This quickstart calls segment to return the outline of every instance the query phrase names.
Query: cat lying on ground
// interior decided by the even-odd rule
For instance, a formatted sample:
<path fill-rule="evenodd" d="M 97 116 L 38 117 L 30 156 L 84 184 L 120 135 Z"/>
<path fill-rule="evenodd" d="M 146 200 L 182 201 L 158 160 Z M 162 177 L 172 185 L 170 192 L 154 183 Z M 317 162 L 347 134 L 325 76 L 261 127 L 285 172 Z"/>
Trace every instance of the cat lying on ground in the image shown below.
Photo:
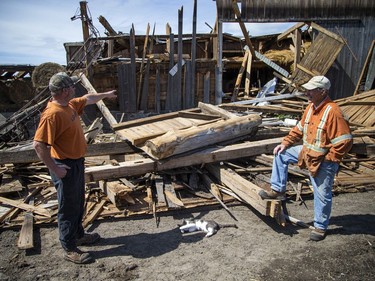
<path fill-rule="evenodd" d="M 182 233 L 186 233 L 198 231 L 203 231 L 206 233 L 205 237 L 209 237 L 217 233 L 217 231 L 221 228 L 229 227 L 233 227 L 237 228 L 237 225 L 233 224 L 219 224 L 214 221 L 210 220 L 211 221 L 197 220 L 186 220 L 184 219 L 182 223 L 178 225 L 181 232 Z"/>

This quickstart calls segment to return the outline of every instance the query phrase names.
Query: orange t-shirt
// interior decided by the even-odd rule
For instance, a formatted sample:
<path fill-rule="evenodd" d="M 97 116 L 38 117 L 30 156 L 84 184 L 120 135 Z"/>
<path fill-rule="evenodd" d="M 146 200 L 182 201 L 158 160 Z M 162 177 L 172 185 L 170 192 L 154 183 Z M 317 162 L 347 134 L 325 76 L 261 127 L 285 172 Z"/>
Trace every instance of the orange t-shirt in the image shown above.
<path fill-rule="evenodd" d="M 83 157 L 86 151 L 86 147 L 87 147 L 84 135 L 79 116 L 82 114 L 87 101 L 88 100 L 83 97 L 72 99 L 67 106 L 62 106 L 50 101 L 42 113 L 39 124 L 33 140 L 45 143 L 51 146 L 51 157 L 58 159 L 77 159 Z"/>

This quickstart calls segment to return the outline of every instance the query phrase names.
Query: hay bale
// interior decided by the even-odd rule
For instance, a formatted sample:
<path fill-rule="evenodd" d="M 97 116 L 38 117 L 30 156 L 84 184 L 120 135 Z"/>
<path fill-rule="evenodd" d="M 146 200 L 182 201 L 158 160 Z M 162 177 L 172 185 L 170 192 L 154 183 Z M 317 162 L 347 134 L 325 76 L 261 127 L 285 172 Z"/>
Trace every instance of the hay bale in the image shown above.
<path fill-rule="evenodd" d="M 34 98 L 34 89 L 33 89 L 31 81 L 21 80 L 22 79 L 18 79 L 16 80 L 12 80 L 7 82 L 7 85 L 9 89 L 8 96 L 9 99 L 16 104 L 20 106 L 24 105 L 25 104 L 30 100 Z"/>
<path fill-rule="evenodd" d="M 50 62 L 47 62 L 40 65 L 35 68 L 32 74 L 32 82 L 34 87 L 38 89 L 48 86 L 49 81 L 51 77 L 55 74 L 59 72 L 66 71 L 65 67 L 64 67 L 59 64 Z"/>

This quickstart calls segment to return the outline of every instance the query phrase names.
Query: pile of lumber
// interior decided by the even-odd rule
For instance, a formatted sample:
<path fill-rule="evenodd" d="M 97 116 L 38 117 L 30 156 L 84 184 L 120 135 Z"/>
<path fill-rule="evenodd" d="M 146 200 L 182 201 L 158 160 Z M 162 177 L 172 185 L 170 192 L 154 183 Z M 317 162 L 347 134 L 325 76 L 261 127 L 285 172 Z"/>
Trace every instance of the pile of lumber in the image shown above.
<path fill-rule="evenodd" d="M 160 213 L 205 206 L 222 206 L 232 215 L 228 206 L 240 203 L 250 206 L 261 215 L 273 217 L 281 225 L 285 224 L 285 217 L 281 202 L 277 200 L 262 200 L 258 194 L 261 189 L 268 189 L 273 158 L 272 151 L 290 129 L 286 121 L 274 117 L 278 115 L 298 118 L 306 105 L 306 100 L 295 94 L 284 94 L 274 97 L 266 97 L 250 100 L 245 104 L 234 103 L 228 106 L 231 112 L 216 106 L 200 103 L 198 108 L 164 114 L 121 123 L 110 122 L 116 136 L 103 138 L 96 136 L 94 143 L 89 143 L 86 158 L 86 212 L 84 218 L 84 226 L 90 225 L 93 221 L 113 217 L 128 217 L 138 215 L 147 215 L 154 216 L 157 222 Z M 22 226 L 20 234 L 19 247 L 25 249 L 32 247 L 32 228 L 33 224 L 56 223 L 57 205 L 56 190 L 51 184 L 47 168 L 38 159 L 30 143 L 9 149 L 0 151 L 0 227 L 5 228 Z M 365 123 L 372 118 L 363 118 L 360 122 L 351 120 L 354 138 L 353 148 L 341 164 L 340 170 L 334 181 L 334 192 L 357 192 L 374 188 L 375 176 L 375 142 L 373 138 L 373 124 Z M 303 202 L 305 196 L 312 196 L 312 190 L 307 171 L 292 165 L 289 170 L 289 177 L 287 194 L 290 200 Z M 253 109 L 266 100 L 269 111 L 260 113 Z M 100 104 L 103 115 L 111 121 L 114 117 Z M 289 105 L 298 110 L 299 114 L 290 115 L 290 110 L 282 110 Z M 343 107 L 354 100 L 350 98 L 340 101 Z M 375 94 L 371 92 L 362 94 L 366 100 Z M 357 95 L 355 101 L 360 100 L 361 95 Z"/>

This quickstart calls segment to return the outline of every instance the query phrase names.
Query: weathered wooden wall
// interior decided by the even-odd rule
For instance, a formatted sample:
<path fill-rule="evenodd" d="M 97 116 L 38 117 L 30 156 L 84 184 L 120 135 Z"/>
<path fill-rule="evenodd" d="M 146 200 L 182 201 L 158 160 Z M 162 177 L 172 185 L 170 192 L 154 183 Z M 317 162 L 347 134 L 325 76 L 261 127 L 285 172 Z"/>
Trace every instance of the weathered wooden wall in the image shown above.
<path fill-rule="evenodd" d="M 317 0 L 264 0 L 260 1 L 252 0 L 242 0 L 240 4 L 241 6 L 241 19 L 245 22 L 301 22 L 314 21 L 324 28 L 345 38 L 347 44 L 342 50 L 327 75 L 331 80 L 332 84 L 331 96 L 336 99 L 353 95 L 357 83 L 371 44 L 375 37 L 375 0 Z M 218 16 L 219 20 L 226 22 L 235 22 L 236 20 L 233 13 L 231 0 L 216 0 Z"/>

